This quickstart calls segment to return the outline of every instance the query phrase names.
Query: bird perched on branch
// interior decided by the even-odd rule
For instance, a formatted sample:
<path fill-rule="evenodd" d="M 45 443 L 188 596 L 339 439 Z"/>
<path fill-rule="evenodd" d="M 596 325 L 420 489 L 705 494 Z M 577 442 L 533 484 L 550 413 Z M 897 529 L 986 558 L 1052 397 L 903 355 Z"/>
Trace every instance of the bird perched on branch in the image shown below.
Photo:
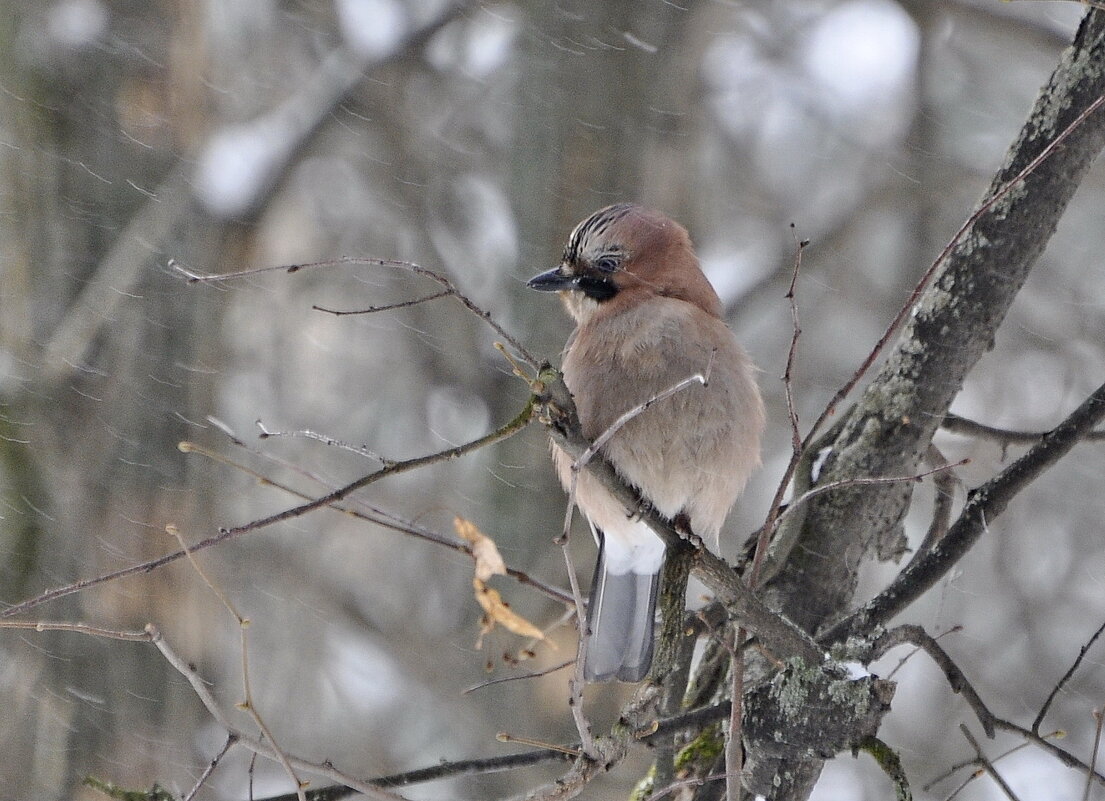
<path fill-rule="evenodd" d="M 640 411 L 613 434 L 599 451 L 657 512 L 689 529 L 715 551 L 724 519 L 758 462 L 764 413 L 751 362 L 722 319 L 720 300 L 701 270 L 686 229 L 661 213 L 632 204 L 615 204 L 593 213 L 573 229 L 558 267 L 533 277 L 527 284 L 533 289 L 558 292 L 577 325 L 567 344 L 562 369 L 566 385 L 572 393 L 585 436 L 593 442 L 628 412 Z M 666 546 L 634 510 L 628 510 L 585 470 L 578 474 L 575 499 L 599 543 L 599 555 L 591 590 L 584 639 L 584 676 L 589 681 L 641 681 L 651 665 L 656 597 Z M 553 456 L 561 483 L 570 488 L 572 458 L 554 445 Z M 652 404 L 647 403 L 696 373 L 705 377 Z"/>

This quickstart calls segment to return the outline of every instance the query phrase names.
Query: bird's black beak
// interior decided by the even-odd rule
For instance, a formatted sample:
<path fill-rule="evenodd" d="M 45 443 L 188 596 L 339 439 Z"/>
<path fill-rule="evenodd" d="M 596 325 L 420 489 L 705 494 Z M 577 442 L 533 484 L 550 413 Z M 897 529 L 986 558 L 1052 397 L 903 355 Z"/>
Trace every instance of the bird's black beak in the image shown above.
<path fill-rule="evenodd" d="M 579 277 L 562 273 L 558 267 L 533 276 L 527 283 L 528 288 L 548 292 L 578 289 Z"/>

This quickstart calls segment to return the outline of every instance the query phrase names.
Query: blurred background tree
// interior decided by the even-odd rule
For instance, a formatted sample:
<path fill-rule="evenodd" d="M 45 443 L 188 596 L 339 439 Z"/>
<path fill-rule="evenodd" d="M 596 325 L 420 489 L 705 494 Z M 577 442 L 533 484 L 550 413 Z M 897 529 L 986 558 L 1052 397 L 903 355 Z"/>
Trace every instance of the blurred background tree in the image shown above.
<path fill-rule="evenodd" d="M 918 277 L 981 196 L 1085 8 L 1075 3 L 831 1 L 748 4 L 643 2 L 463 3 L 369 0 L 184 3 L 111 0 L 12 0 L 0 28 L 0 597 L 9 603 L 175 549 L 164 525 L 177 524 L 188 541 L 289 505 L 292 499 L 230 466 L 176 450 L 190 439 L 316 492 L 374 469 L 379 463 L 304 437 L 255 440 L 257 419 L 274 431 L 313 430 L 399 460 L 468 440 L 515 416 L 528 395 L 476 319 L 444 301 L 368 316 L 334 317 L 311 308 L 353 309 L 408 300 L 426 287 L 402 274 L 356 265 L 193 288 L 167 267 L 169 259 L 203 273 L 352 256 L 408 259 L 441 271 L 535 352 L 554 359 L 570 326 L 557 309 L 526 292 L 523 279 L 554 264 L 571 224 L 596 207 L 627 198 L 662 208 L 689 228 L 737 333 L 760 365 L 771 421 L 764 466 L 729 521 L 730 551 L 761 522 L 790 450 L 781 374 L 792 330 L 785 294 L 797 234 L 810 242 L 798 288 L 804 334 L 794 376 L 799 416 L 810 421 L 865 356 Z M 560 741 L 573 738 L 561 673 L 461 694 L 486 678 L 557 664 L 575 647 L 569 630 L 516 669 L 517 638 L 492 633 L 480 649 L 469 559 L 324 510 L 203 552 L 204 568 L 249 619 L 254 700 L 286 750 L 369 776 L 498 751 L 497 730 Z M 55 633 L 0 635 L 0 795 L 13 798 L 99 797 L 78 784 L 85 774 L 184 794 L 225 740 L 182 679 L 151 648 Z M 1087 445 L 1018 501 L 952 576 L 908 613 L 932 632 L 963 625 L 943 643 L 1000 713 L 1033 712 L 1105 615 L 1100 449 Z M 1103 174 L 1092 171 L 997 338 L 952 408 L 963 415 L 1006 428 L 1046 430 L 1100 382 L 1105 347 Z M 564 510 L 541 431 L 534 427 L 494 448 L 379 483 L 364 500 L 443 533 L 460 514 L 493 536 L 510 563 L 555 584 L 567 584 L 555 536 Z M 237 627 L 189 565 L 179 563 L 58 600 L 35 614 L 130 629 L 154 621 L 229 705 L 241 699 Z M 974 753 L 947 732 L 970 714 L 930 663 L 914 658 L 896 675 L 901 685 L 883 731 L 918 786 Z M 1088 755 L 1105 683 L 1099 661 L 1074 677 L 1049 720 L 1070 733 L 1069 748 Z M 1025 797 L 1072 797 L 1082 780 L 1050 758 L 1027 749 L 1002 762 L 1005 777 Z M 200 793 L 206 799 L 288 791 L 281 769 L 233 752 Z M 885 798 L 887 781 L 868 760 L 832 760 L 813 797 Z M 541 768 L 409 789 L 411 797 L 499 797 L 556 775 Z M 1010 457 L 999 444 L 940 434 L 948 458 L 972 457 L 961 478 L 977 485 Z M 647 763 L 642 756 L 596 784 L 587 797 L 623 798 Z M 529 619 L 550 624 L 561 608 L 537 594 L 512 588 L 510 601 Z M 601 688 L 592 703 L 611 713 L 629 689 Z M 897 568 L 868 569 L 862 593 L 871 596 Z M 996 787 L 978 781 L 961 798 L 996 798 Z M 906 534 L 916 546 L 927 522 L 909 517 Z"/>

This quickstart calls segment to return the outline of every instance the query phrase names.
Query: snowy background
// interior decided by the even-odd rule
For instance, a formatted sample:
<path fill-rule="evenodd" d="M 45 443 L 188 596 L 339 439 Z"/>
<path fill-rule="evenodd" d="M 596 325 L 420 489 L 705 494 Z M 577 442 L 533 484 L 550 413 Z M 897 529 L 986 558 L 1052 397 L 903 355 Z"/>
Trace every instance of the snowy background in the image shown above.
<path fill-rule="evenodd" d="M 808 240 L 798 292 L 803 333 L 794 380 L 800 418 L 811 421 L 870 349 L 921 273 L 976 204 L 1085 9 L 1077 3 L 832 1 L 471 3 L 393 0 L 162 2 L 12 0 L 0 26 L 0 601 L 12 603 L 176 549 L 164 526 L 175 523 L 188 542 L 294 504 L 296 498 L 258 482 L 253 469 L 315 495 L 380 466 L 372 459 L 301 436 L 256 439 L 260 429 L 316 432 L 400 460 L 471 440 L 515 416 L 528 396 L 482 324 L 449 299 L 372 315 L 334 317 L 311 306 L 348 310 L 409 300 L 438 288 L 397 270 L 353 264 L 190 286 L 167 263 L 206 274 L 351 256 L 406 259 L 443 272 L 535 353 L 555 361 L 570 326 L 555 302 L 524 289 L 525 278 L 556 263 L 567 232 L 587 212 L 620 199 L 661 207 L 688 227 L 739 337 L 759 364 L 771 422 L 763 467 L 728 522 L 729 554 L 760 523 L 790 451 L 781 375 L 792 330 L 785 293 L 797 237 Z M 468 558 L 326 510 L 251 533 L 196 557 L 212 580 L 248 619 L 252 697 L 283 749 L 367 777 L 509 750 L 496 731 L 558 742 L 573 739 L 563 673 L 462 693 L 482 680 L 557 664 L 575 647 L 567 630 L 516 669 L 500 657 L 520 640 L 494 632 L 480 649 Z M 995 712 L 1026 724 L 1105 615 L 1105 445 L 1085 444 L 1022 496 L 950 577 L 907 614 L 934 634 L 962 625 L 942 641 Z M 102 798 L 79 784 L 84 775 L 185 794 L 226 739 L 180 676 L 148 645 L 12 630 L 0 632 L 0 798 Z M 953 411 L 995 426 L 1043 431 L 1076 406 L 1105 373 L 1105 172 L 1094 170 Z M 446 535 L 459 514 L 495 538 L 508 562 L 560 587 L 568 582 L 553 542 L 564 506 L 537 426 L 490 450 L 379 482 L 357 498 Z M 191 566 L 180 562 L 43 605 L 24 617 L 135 630 L 152 621 L 207 680 L 230 714 L 243 693 L 239 626 Z M 974 754 L 956 727 L 972 715 L 928 660 L 917 655 L 894 675 L 901 685 L 881 736 L 900 752 L 918 798 L 947 798 L 966 774 L 921 787 Z M 1087 759 L 1105 693 L 1104 646 L 1095 647 L 1041 730 L 1066 730 L 1065 746 Z M 260 797 L 292 789 L 280 767 L 232 751 L 198 795 L 200 799 Z M 1079 798 L 1083 779 L 1027 748 L 998 763 L 1021 798 Z M 842 755 L 827 766 L 816 799 L 885 799 L 891 787 L 870 760 Z M 409 798 L 493 798 L 520 791 L 554 775 L 548 767 L 407 789 Z M 970 487 L 986 479 L 1018 450 L 944 434 L 937 441 Z M 547 626 L 560 608 L 519 584 L 501 583 L 516 610 Z M 599 781 L 586 797 L 621 799 L 646 763 L 644 756 Z M 908 531 L 915 545 L 926 529 L 931 488 L 920 488 Z M 620 690 L 602 687 L 592 697 L 597 719 L 615 711 Z M 1002 797 L 985 777 L 957 797 L 972 800 Z M 872 595 L 896 568 L 871 568 L 863 591 Z M 235 463 L 178 451 L 188 439 Z M 580 573 L 589 576 L 590 543 L 578 536 Z M 885 676 L 904 654 L 896 650 L 878 669 Z M 1000 737 L 990 757 L 1017 743 Z"/>

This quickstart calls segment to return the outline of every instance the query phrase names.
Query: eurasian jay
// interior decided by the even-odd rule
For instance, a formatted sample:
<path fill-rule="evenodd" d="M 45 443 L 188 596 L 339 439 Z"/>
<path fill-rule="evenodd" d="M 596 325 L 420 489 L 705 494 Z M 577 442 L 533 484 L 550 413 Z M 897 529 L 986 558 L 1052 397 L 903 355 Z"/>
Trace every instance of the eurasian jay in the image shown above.
<path fill-rule="evenodd" d="M 722 319 L 720 300 L 701 270 L 686 229 L 661 213 L 624 202 L 603 208 L 579 223 L 570 235 L 559 267 L 533 277 L 527 285 L 540 291 L 557 291 L 577 325 L 568 341 L 562 367 L 565 383 L 572 393 L 584 434 L 593 442 L 626 413 L 696 373 L 708 374 L 707 384 L 692 383 L 632 418 L 600 450 L 619 475 L 663 516 L 686 525 L 715 551 L 725 517 L 759 460 L 764 411 L 752 363 Z M 578 474 L 575 499 L 599 545 L 584 634 L 584 675 L 587 681 L 640 681 L 648 672 L 652 657 L 656 596 L 666 546 L 633 509 L 626 509 L 585 469 Z M 553 457 L 561 483 L 570 488 L 572 459 L 554 444 Z"/>

